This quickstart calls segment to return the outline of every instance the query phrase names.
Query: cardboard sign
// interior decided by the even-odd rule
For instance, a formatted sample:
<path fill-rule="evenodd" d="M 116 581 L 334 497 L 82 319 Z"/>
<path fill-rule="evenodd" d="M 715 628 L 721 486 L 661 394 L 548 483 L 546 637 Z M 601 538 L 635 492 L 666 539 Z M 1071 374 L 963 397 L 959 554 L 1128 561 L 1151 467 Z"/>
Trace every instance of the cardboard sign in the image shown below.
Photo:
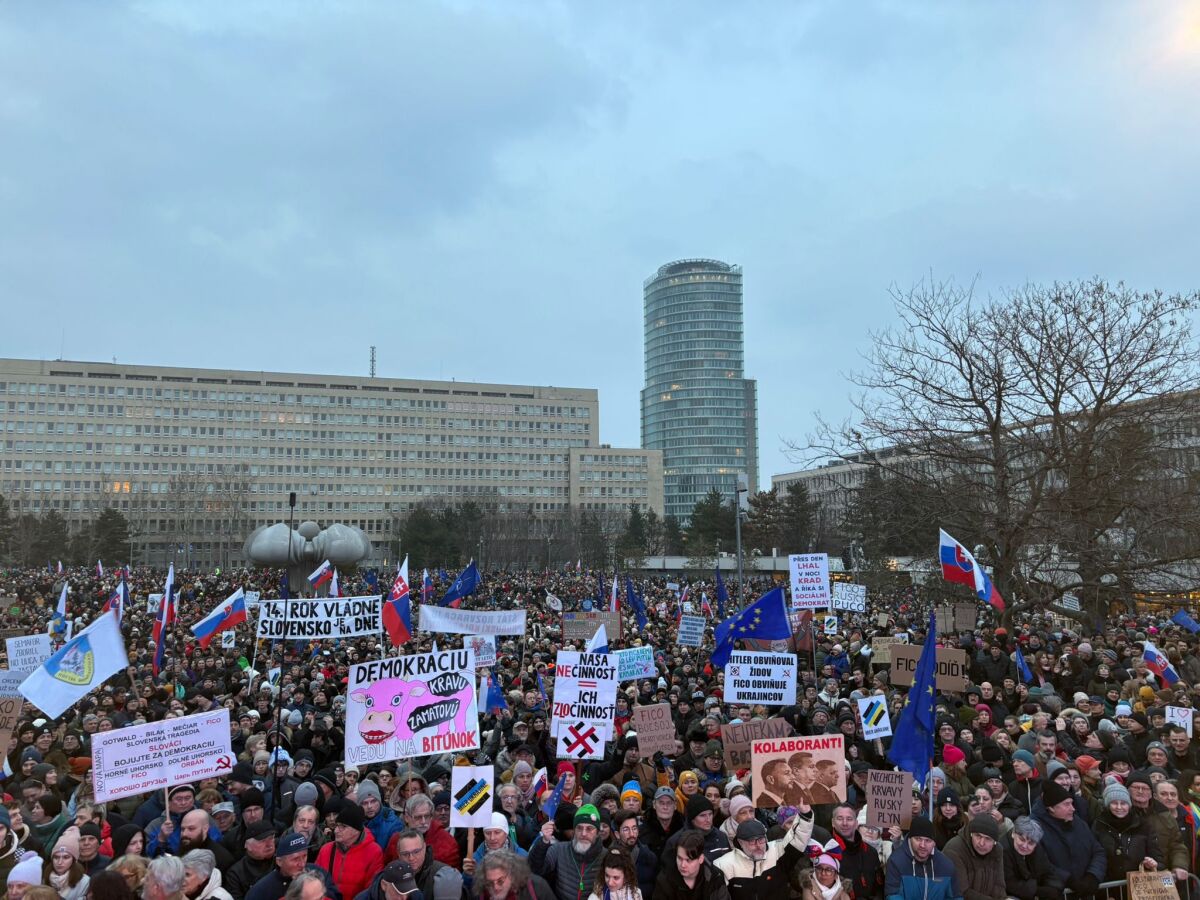
<path fill-rule="evenodd" d="M 9 664 L 8 668 L 12 671 L 29 673 L 40 666 L 52 655 L 50 636 L 46 634 L 35 634 L 26 636 L 6 638 L 5 642 Z"/>
<path fill-rule="evenodd" d="M 1129 900 L 1179 900 L 1179 895 L 1171 870 L 1150 872 L 1136 871 L 1128 872 L 1126 878 Z"/>
<path fill-rule="evenodd" d="M 857 700 L 858 710 L 865 740 L 872 740 L 892 735 L 892 729 L 886 696 L 881 695 L 876 695 Z"/>
<path fill-rule="evenodd" d="M 861 613 L 867 612 L 867 587 L 863 585 L 839 581 L 832 585 L 832 609 L 838 611 L 847 611 Z"/>
<path fill-rule="evenodd" d="M 7 670 L 0 670 L 0 753 L 6 752 L 14 730 L 18 723 L 23 705 L 24 699 L 19 690 L 20 685 L 27 676 L 27 673 Z"/>
<path fill-rule="evenodd" d="M 607 612 L 564 612 L 562 616 L 562 635 L 564 640 L 590 640 L 599 628 L 601 624 L 605 625 L 610 641 L 619 639 L 621 633 L 621 620 L 620 613 Z"/>
<path fill-rule="evenodd" d="M 936 686 L 939 691 L 964 691 L 968 683 L 968 666 L 966 652 L 960 649 L 939 647 L 936 651 Z M 911 686 L 915 671 L 922 649 L 922 645 L 894 644 L 891 648 L 892 662 L 890 676 L 892 684 L 898 686 Z"/>
<path fill-rule="evenodd" d="M 495 770 L 494 766 L 454 766 L 451 770 L 451 798 L 450 827 L 490 827 L 493 809 L 495 790 L 494 786 Z"/>
<path fill-rule="evenodd" d="M 444 651 L 387 658 L 351 666 L 347 689 L 345 755 L 347 765 L 359 765 L 480 747 L 474 658 L 470 648 Z"/>
<path fill-rule="evenodd" d="M 0 629 L 0 638 L 3 638 L 5 642 L 10 638 L 26 636 L 26 630 L 17 628 L 19 629 Z M 0 644 L 0 669 L 6 669 L 10 668 L 8 658 L 6 644 Z M 6 606 L 11 601 L 19 604 L 10 612 L 15 615 L 19 615 L 21 610 L 18 598 L 0 598 L 0 605 Z"/>
<path fill-rule="evenodd" d="M 698 647 L 702 645 L 707 622 L 705 618 L 701 616 L 682 615 L 679 627 L 676 643 L 683 646 Z"/>
<path fill-rule="evenodd" d="M 657 678 L 658 674 L 654 659 L 654 648 L 650 646 L 644 646 L 615 651 L 611 655 L 616 658 L 618 673 L 617 677 L 619 682 L 652 678 Z"/>
<path fill-rule="evenodd" d="M 1192 708 L 1167 706 L 1165 711 L 1167 724 L 1181 727 L 1185 729 L 1190 740 L 1193 736 L 1193 714 L 1194 710 Z M 0 747 L 6 746 L 0 743 Z"/>
<path fill-rule="evenodd" d="M 96 733 L 92 736 L 93 780 L 96 801 L 102 802 L 229 774 L 237 760 L 231 748 L 229 710 L 221 708 L 206 713 Z"/>
<path fill-rule="evenodd" d="M 780 654 L 740 651 L 733 651 L 725 668 L 725 702 L 731 704 L 756 704 L 776 706 L 792 705 L 796 702 L 797 663 L 795 654 Z"/>
<path fill-rule="evenodd" d="M 753 801 L 756 808 L 770 808 L 795 805 L 804 802 L 814 805 L 839 802 L 846 799 L 847 793 L 844 742 L 844 735 L 805 736 L 753 741 L 751 746 Z"/>
<path fill-rule="evenodd" d="M 871 642 L 872 654 L 872 662 L 876 664 L 890 664 L 892 660 L 891 649 L 894 644 L 908 643 L 908 635 L 903 636 L 881 637 L 874 637 Z"/>
<path fill-rule="evenodd" d="M 476 669 L 485 668 L 493 668 L 497 661 L 497 652 L 495 635 L 468 635 L 463 637 L 463 646 L 470 649 L 474 652 Z"/>
<path fill-rule="evenodd" d="M 829 574 L 828 555 L 823 553 L 789 555 L 789 566 L 792 606 L 792 610 L 813 609 L 827 609 L 831 601 Z"/>
<path fill-rule="evenodd" d="M 950 605 L 942 606 L 935 609 L 935 615 L 936 623 L 939 633 L 946 633 L 971 630 L 975 628 L 977 620 L 977 610 L 975 604 L 969 603 L 955 603 Z"/>
<path fill-rule="evenodd" d="M 272 600 L 260 603 L 257 633 L 258 639 L 283 640 L 334 640 L 379 633 L 381 628 L 382 601 L 379 595 L 342 598 Z"/>
<path fill-rule="evenodd" d="M 757 719 L 731 725 L 720 725 L 725 765 L 729 771 L 734 772 L 751 769 L 751 745 L 753 741 L 793 736 L 794 728 L 786 719 L 774 717 L 766 720 Z"/>
<path fill-rule="evenodd" d="M 912 803 L 913 775 L 907 771 L 896 772 L 871 769 L 868 773 L 866 791 L 866 825 L 882 829 L 892 827 L 907 829 L 911 823 L 912 815 Z"/>
<path fill-rule="evenodd" d="M 675 754 L 677 738 L 675 725 L 672 718 L 670 704 L 665 703 L 633 707 L 631 724 L 638 737 L 638 746 L 643 759 L 647 759 L 660 749 L 664 754 L 671 755 Z"/>

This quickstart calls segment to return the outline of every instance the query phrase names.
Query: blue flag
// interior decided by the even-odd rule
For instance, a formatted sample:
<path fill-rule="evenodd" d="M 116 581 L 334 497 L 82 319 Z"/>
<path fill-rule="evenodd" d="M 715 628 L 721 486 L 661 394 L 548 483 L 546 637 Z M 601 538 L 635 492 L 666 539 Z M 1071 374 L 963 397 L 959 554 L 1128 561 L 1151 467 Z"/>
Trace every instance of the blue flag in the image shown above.
<path fill-rule="evenodd" d="M 716 628 L 716 646 L 710 662 L 716 667 L 723 668 L 727 663 L 735 640 L 743 638 L 770 640 L 781 640 L 790 637 L 792 632 L 785 601 L 784 590 L 781 585 L 763 595 L 738 614 L 718 624 Z"/>
<path fill-rule="evenodd" d="M 495 714 L 499 711 L 509 709 L 504 694 L 495 673 L 490 673 L 487 679 L 487 692 L 485 706 L 488 713 Z"/>
<path fill-rule="evenodd" d="M 282 575 L 280 582 L 280 586 L 279 590 L 280 594 L 280 599 L 285 600 L 290 599 L 288 574 L 285 569 Z"/>
<path fill-rule="evenodd" d="M 552 821 L 560 803 L 565 789 L 565 775 L 559 777 L 558 781 L 550 797 L 546 802 L 543 809 L 548 819 Z"/>
<path fill-rule="evenodd" d="M 1186 611 L 1181 609 L 1173 616 L 1171 621 L 1176 624 L 1194 634 L 1200 631 L 1200 623 L 1197 623 Z"/>
<path fill-rule="evenodd" d="M 912 773 L 916 782 L 923 786 L 928 777 L 933 758 L 936 723 L 935 703 L 936 657 L 936 616 L 931 612 L 928 632 L 915 670 L 913 683 L 909 690 L 905 704 L 895 728 L 891 746 L 887 758 L 902 769 Z"/>
<path fill-rule="evenodd" d="M 1015 661 L 1019 676 L 1024 683 L 1031 683 L 1034 679 L 1033 674 L 1029 668 L 1020 647 L 1018 646 L 1015 653 Z"/>
<path fill-rule="evenodd" d="M 648 621 L 643 598 L 636 594 L 630 577 L 626 575 L 626 589 L 627 601 L 634 610 L 639 631 L 644 632 L 648 626 Z"/>
<path fill-rule="evenodd" d="M 464 598 L 474 593 L 480 584 L 480 574 L 473 559 L 466 568 L 460 573 L 443 598 L 439 601 L 439 605 L 457 608 Z"/>
<path fill-rule="evenodd" d="M 541 671 L 537 671 L 537 682 L 540 699 L 539 704 L 533 708 L 535 710 L 549 711 L 549 701 L 545 690 Z"/>
<path fill-rule="evenodd" d="M 720 569 L 718 564 L 715 575 L 717 606 L 717 614 L 719 618 L 724 619 L 726 604 L 729 600 L 729 596 L 725 585 L 723 581 Z"/>
<path fill-rule="evenodd" d="M 444 568 L 439 567 L 438 571 L 438 575 L 439 579 L 443 582 L 449 581 L 449 576 L 447 572 Z"/>

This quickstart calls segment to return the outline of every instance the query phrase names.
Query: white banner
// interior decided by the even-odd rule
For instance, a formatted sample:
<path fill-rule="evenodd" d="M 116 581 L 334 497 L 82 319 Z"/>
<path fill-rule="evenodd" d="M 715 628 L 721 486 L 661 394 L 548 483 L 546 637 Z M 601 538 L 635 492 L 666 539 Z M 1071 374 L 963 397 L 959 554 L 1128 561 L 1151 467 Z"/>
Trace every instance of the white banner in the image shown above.
<path fill-rule="evenodd" d="M 313 640 L 342 639 L 370 634 L 378 634 L 381 629 L 381 597 L 377 595 L 342 598 L 273 600 L 261 602 L 256 636 L 260 639 L 281 640 Z M 287 607 L 285 630 L 285 603 Z"/>
<path fill-rule="evenodd" d="M 832 587 L 832 609 L 836 611 L 847 611 L 865 613 L 867 609 L 866 602 L 867 589 L 865 585 L 854 584 L 846 582 L 835 582 Z"/>
<path fill-rule="evenodd" d="M 791 705 L 796 702 L 797 661 L 795 654 L 787 653 L 780 654 L 744 651 L 733 651 L 725 668 L 726 676 L 724 702 L 729 704 L 742 703 L 775 706 Z"/>
<path fill-rule="evenodd" d="M 470 648 L 389 658 L 351 666 L 347 690 L 346 725 L 346 765 L 359 765 L 480 747 L 474 657 Z"/>
<path fill-rule="evenodd" d="M 494 790 L 495 768 L 490 766 L 454 766 L 451 770 L 451 800 L 450 827 L 458 827 L 482 828 L 490 826 L 494 805 Z"/>
<path fill-rule="evenodd" d="M 429 605 L 422 605 L 419 610 L 419 631 L 466 635 L 477 634 L 500 635 L 525 635 L 527 613 L 523 610 L 490 612 L 459 609 Z"/>
<path fill-rule="evenodd" d="M 794 554 L 789 556 L 789 568 L 793 610 L 814 609 L 827 609 L 831 601 L 829 579 L 828 555 L 824 553 Z"/>
<path fill-rule="evenodd" d="M 8 638 L 5 641 L 8 660 L 9 671 L 29 673 L 43 664 L 52 654 L 50 636 L 45 633 L 25 636 Z"/>
<path fill-rule="evenodd" d="M 892 735 L 892 727 L 890 723 L 890 715 L 885 697 L 881 695 L 876 695 L 857 700 L 858 709 L 865 740 L 872 740 Z"/>
<path fill-rule="evenodd" d="M 497 657 L 496 639 L 495 635 L 468 635 L 463 637 L 463 646 L 472 650 L 474 654 L 476 669 L 485 668 L 491 668 L 496 665 Z"/>
<path fill-rule="evenodd" d="M 206 713 L 96 733 L 92 738 L 93 782 L 96 801 L 102 802 L 226 775 L 231 771 L 237 760 L 231 749 L 229 711 L 223 707 Z"/>
<path fill-rule="evenodd" d="M 615 651 L 612 655 L 616 660 L 619 682 L 649 678 L 657 678 L 658 674 L 654 659 L 654 647 L 644 646 Z"/>

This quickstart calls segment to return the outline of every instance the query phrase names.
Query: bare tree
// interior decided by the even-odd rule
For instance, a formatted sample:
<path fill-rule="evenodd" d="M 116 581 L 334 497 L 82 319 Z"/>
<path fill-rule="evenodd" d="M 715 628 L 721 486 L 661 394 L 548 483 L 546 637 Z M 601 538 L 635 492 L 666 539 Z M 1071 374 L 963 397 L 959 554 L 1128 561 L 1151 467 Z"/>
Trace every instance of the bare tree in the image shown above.
<path fill-rule="evenodd" d="M 865 370 L 851 377 L 861 389 L 853 419 L 836 426 L 823 422 L 798 453 L 813 461 L 836 458 L 874 467 L 882 476 L 919 486 L 937 523 L 971 546 L 983 544 L 1000 593 L 1016 600 L 1013 609 L 1056 602 L 1069 590 L 1096 604 L 1163 577 L 1194 582 L 1200 524 L 1200 492 L 1195 481 L 1200 394 L 1196 394 L 1196 349 L 1188 324 L 1199 297 L 1134 292 L 1123 285 L 1092 281 L 1021 289 L 998 299 L 978 299 L 972 290 L 949 283 L 923 283 L 906 293 L 892 291 L 900 323 L 875 334 Z"/>

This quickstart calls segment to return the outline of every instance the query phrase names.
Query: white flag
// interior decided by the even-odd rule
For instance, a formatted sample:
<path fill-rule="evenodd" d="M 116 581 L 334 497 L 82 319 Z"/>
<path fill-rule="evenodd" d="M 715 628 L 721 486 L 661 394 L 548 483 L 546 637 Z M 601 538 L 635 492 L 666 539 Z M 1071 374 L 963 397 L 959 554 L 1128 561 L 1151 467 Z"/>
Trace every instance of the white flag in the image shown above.
<path fill-rule="evenodd" d="M 563 608 L 561 599 L 558 598 L 547 590 L 546 599 L 546 603 L 549 608 L 560 613 Z"/>
<path fill-rule="evenodd" d="M 110 677 L 130 665 L 115 613 L 106 613 L 70 640 L 43 664 L 32 671 L 20 686 L 20 693 L 52 718 L 57 718 L 75 703 L 100 686 Z"/>

